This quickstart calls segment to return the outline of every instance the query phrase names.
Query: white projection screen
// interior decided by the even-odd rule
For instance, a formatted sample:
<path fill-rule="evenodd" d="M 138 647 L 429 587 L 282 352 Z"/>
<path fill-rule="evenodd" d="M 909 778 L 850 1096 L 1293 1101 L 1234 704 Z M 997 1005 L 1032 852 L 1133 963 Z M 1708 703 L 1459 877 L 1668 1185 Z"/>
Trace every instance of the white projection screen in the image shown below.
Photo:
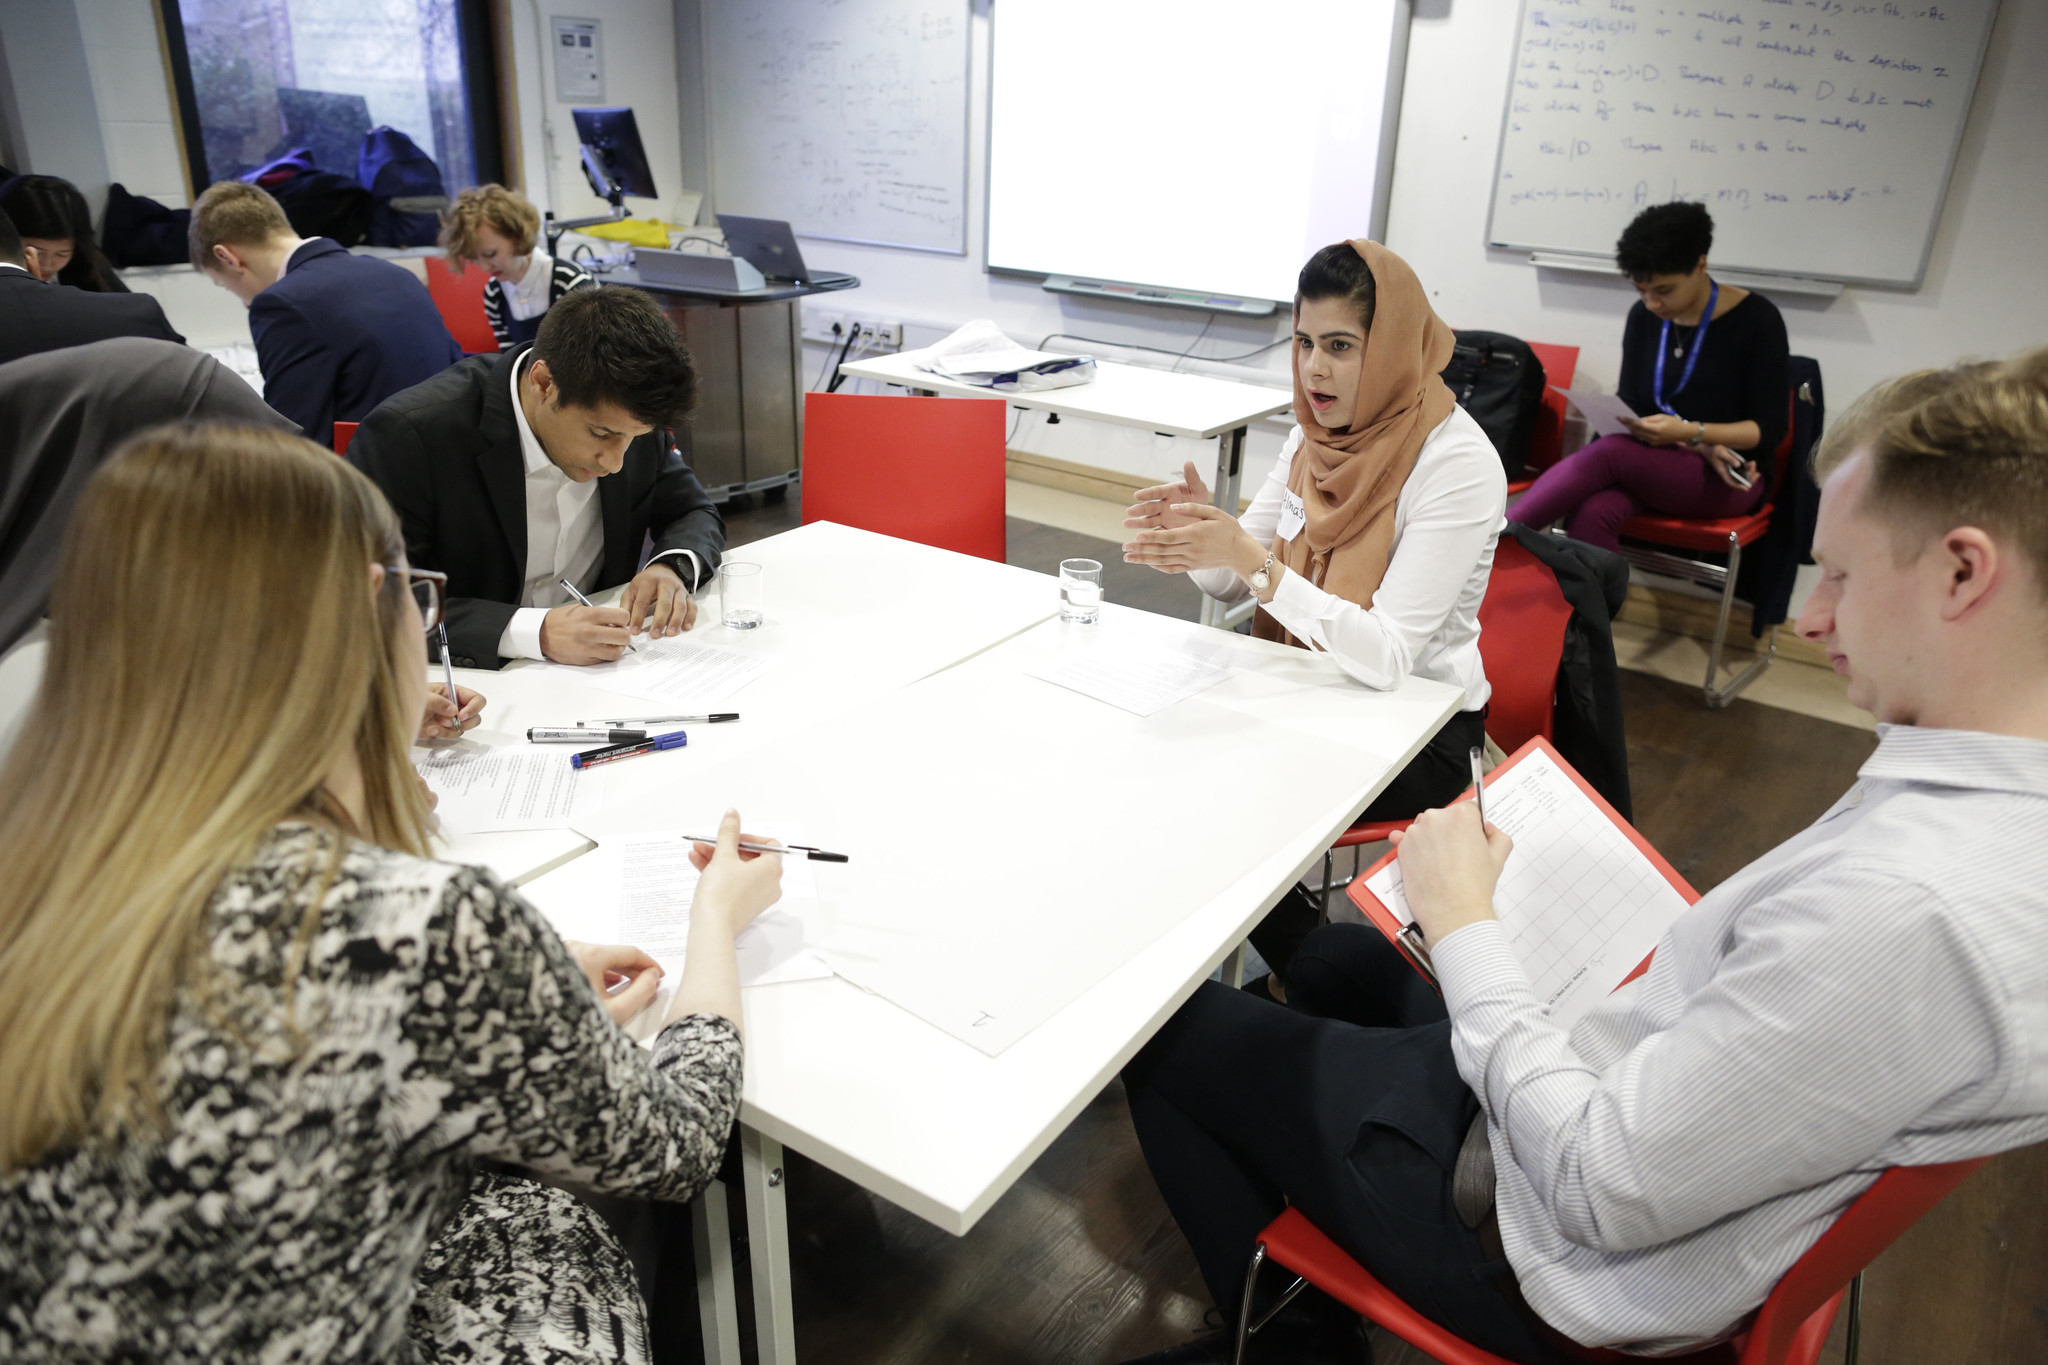
<path fill-rule="evenodd" d="M 1337 240 L 1379 234 L 1384 225 L 1409 15 L 1408 0 L 996 0 L 993 17 L 986 262 L 992 268 L 1290 301 L 1299 267 L 1314 250 Z"/>

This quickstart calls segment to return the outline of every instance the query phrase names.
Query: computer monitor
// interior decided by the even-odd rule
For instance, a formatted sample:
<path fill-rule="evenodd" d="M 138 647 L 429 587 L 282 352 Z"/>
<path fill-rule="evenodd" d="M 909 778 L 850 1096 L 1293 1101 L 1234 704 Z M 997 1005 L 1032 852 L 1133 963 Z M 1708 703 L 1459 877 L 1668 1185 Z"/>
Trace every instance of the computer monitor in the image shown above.
<path fill-rule="evenodd" d="M 575 108 L 572 112 L 581 147 L 583 168 L 594 192 L 617 205 L 623 196 L 658 198 L 632 109 L 628 107 Z"/>

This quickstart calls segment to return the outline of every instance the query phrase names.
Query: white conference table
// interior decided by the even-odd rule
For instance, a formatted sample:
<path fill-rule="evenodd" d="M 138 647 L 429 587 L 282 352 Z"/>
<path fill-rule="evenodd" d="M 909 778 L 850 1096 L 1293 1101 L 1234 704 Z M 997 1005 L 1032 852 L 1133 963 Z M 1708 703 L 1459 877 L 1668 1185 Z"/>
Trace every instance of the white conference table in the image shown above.
<path fill-rule="evenodd" d="M 1418 679 L 1380 693 L 1352 682 L 1327 657 L 1214 631 L 1108 604 L 1097 628 L 1058 622 L 1056 578 L 820 523 L 733 552 L 766 565 L 768 619 L 760 643 L 786 661 L 733 699 L 744 722 L 693 728 L 689 749 L 615 765 L 605 804 L 612 826 L 656 827 L 678 805 L 801 813 L 814 842 L 860 856 L 899 830 L 916 830 L 934 844 L 968 843 L 982 873 L 1012 888 L 1059 887 L 1059 850 L 1033 834 L 1055 803 L 1088 803 L 1104 840 L 1130 842 L 1133 859 L 1153 859 L 1175 831 L 1212 843 L 1233 828 L 1236 812 L 1254 802 L 1284 829 L 1186 901 L 1186 913 L 1004 1050 L 993 1056 L 842 977 L 748 988 L 741 1139 L 760 1360 L 780 1365 L 795 1360 L 783 1162 L 785 1144 L 955 1235 L 965 1234 L 1203 980 L 1239 953 L 1246 934 L 1459 705 L 1456 689 Z M 1113 635 L 1229 648 L 1240 671 L 1216 687 L 1145 719 L 1022 674 L 1047 653 Z M 519 666 L 462 679 L 489 695 L 488 734 L 635 709 L 576 682 L 568 669 Z M 725 1192 L 716 1182 L 694 1211 L 707 1361 L 739 1360 Z M 591 894 L 591 876 L 547 838 L 503 834 L 491 860 L 545 913 L 569 921 Z M 1207 786 L 1188 780 L 1211 752 L 1274 756 L 1256 782 L 1226 770 Z M 948 904 L 976 905 L 970 863 L 935 870 Z M 889 740 L 928 717 L 946 732 L 896 747 Z M 929 589 L 908 612 L 895 592 L 911 569 Z M 1108 898 L 1085 911 L 1111 917 L 1128 907 Z M 710 624 L 703 639 L 726 646 L 735 633 Z M 977 707 L 996 743 L 976 742 Z M 1283 778 L 1296 759 L 1314 782 Z M 560 715 L 597 697 L 609 708 Z"/>
<path fill-rule="evenodd" d="M 1001 400 L 1016 407 L 1149 430 L 1192 439 L 1219 439 L 1213 485 L 1214 504 L 1237 515 L 1245 438 L 1249 423 L 1292 407 L 1291 391 L 1145 367 L 1098 361 L 1094 380 L 1086 384 L 1031 393 L 1003 393 L 954 381 L 916 367 L 913 352 L 860 360 L 839 366 L 843 375 L 907 387 L 922 393 Z M 1200 621 L 1208 625 L 1230 626 L 1255 609 L 1250 603 L 1231 608 L 1204 597 Z"/>

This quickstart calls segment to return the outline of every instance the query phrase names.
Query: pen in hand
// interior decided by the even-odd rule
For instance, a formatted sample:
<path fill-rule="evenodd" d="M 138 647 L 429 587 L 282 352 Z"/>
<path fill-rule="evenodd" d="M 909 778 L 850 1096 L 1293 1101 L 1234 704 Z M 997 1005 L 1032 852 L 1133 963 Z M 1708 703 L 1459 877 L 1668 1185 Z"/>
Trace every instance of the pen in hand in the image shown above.
<path fill-rule="evenodd" d="M 826 851 L 812 846 L 782 844 L 771 845 L 742 840 L 737 844 L 740 850 L 757 854 L 766 853 L 786 854 L 802 852 L 808 860 L 844 863 L 851 861 L 848 855 Z M 684 835 L 682 840 L 715 848 L 717 844 L 717 838 Z"/>
<path fill-rule="evenodd" d="M 1472 746 L 1469 753 L 1470 767 L 1475 803 L 1484 828 L 1486 818 L 1485 813 L 1484 780 L 1484 755 L 1480 746 Z"/>
<path fill-rule="evenodd" d="M 449 703 L 454 710 L 454 723 L 459 735 L 461 727 L 461 703 L 453 673 L 450 658 L 450 649 L 445 620 L 437 623 L 439 648 Z"/>
<path fill-rule="evenodd" d="M 566 590 L 580 605 L 594 608 L 596 604 L 577 588 L 573 582 L 565 575 L 558 580 L 560 586 Z M 629 640 L 626 646 L 627 651 L 637 653 L 637 648 Z"/>

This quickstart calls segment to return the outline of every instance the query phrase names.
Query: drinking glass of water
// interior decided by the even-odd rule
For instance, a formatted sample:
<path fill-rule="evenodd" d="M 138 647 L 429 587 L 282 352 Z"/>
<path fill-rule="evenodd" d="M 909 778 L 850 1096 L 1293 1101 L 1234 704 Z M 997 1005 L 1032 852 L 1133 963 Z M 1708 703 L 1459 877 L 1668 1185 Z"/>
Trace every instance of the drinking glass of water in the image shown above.
<path fill-rule="evenodd" d="M 1062 621 L 1093 625 L 1098 620 L 1102 598 L 1101 578 L 1102 566 L 1099 561 L 1078 558 L 1061 561 L 1059 573 L 1062 606 L 1061 615 Z"/>
<path fill-rule="evenodd" d="M 761 625 L 763 595 L 761 565 L 749 562 L 725 561 L 719 567 L 722 624 L 730 629 L 749 630 Z"/>

